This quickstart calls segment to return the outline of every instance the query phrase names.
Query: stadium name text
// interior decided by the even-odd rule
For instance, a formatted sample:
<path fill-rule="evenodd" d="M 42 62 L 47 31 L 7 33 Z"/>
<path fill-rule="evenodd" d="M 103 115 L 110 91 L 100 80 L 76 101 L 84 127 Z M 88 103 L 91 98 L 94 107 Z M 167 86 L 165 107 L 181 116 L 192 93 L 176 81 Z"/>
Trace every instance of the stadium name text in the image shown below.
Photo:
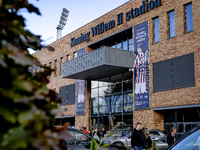
<path fill-rule="evenodd" d="M 89 42 L 90 40 L 90 32 L 92 36 L 92 37 L 96 36 L 105 32 L 115 27 L 115 20 L 112 20 L 106 23 L 102 22 L 95 26 L 91 28 L 91 31 L 89 31 L 86 33 L 85 34 L 81 33 L 79 37 L 75 38 L 76 37 L 71 38 L 71 42 L 70 43 L 71 47 L 72 47 L 85 41 L 85 42 Z M 127 12 L 125 16 L 126 16 L 125 20 L 128 21 L 151 10 L 158 7 L 162 5 L 161 2 L 161 0 L 144 0 L 146 1 L 142 1 L 142 5 L 140 7 L 136 8 L 131 8 L 131 10 Z M 117 25 L 119 25 L 123 24 L 123 13 L 119 13 L 118 15 L 117 13 Z"/>

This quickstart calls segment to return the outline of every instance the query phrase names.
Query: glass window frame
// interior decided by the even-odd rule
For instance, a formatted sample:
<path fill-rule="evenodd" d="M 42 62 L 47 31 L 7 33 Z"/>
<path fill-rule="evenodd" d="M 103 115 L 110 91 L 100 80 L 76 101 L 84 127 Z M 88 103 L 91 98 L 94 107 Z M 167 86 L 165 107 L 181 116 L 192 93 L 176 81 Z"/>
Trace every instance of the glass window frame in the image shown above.
<path fill-rule="evenodd" d="M 168 37 L 169 39 L 175 37 L 175 12 L 176 11 L 172 10 L 168 12 L 167 11 L 168 23 Z M 171 33 L 174 29 L 174 33 L 173 31 L 174 34 L 172 35 Z M 171 15 L 173 12 L 173 18 Z M 174 24 L 174 26 L 171 25 Z"/>
<path fill-rule="evenodd" d="M 61 65 L 63 62 L 63 57 L 60 57 L 60 74 L 58 75 L 61 75 Z"/>
<path fill-rule="evenodd" d="M 127 90 L 125 91 L 121 89 L 120 91 L 111 92 L 106 95 L 104 94 L 102 95 L 98 92 L 100 92 L 100 89 L 107 88 L 105 87 L 112 88 L 109 86 L 121 84 L 120 85 L 120 86 L 124 85 L 126 81 L 132 81 L 133 83 L 133 79 L 132 78 L 128 79 L 127 76 L 124 81 L 123 79 L 124 78 L 124 74 L 120 74 L 113 76 L 109 77 L 109 81 L 107 85 L 101 85 L 100 82 L 103 82 L 101 80 L 95 81 L 91 81 L 91 83 L 93 82 L 97 82 L 94 87 L 91 84 L 91 96 L 90 101 L 91 99 L 90 107 L 91 113 L 91 117 L 94 116 L 103 115 L 107 115 L 111 112 L 113 114 L 129 114 L 133 112 L 133 105 L 131 106 L 128 105 L 133 104 L 133 99 L 132 98 L 132 102 L 129 101 L 125 96 L 132 94 L 133 89 L 127 91 Z M 114 106 L 117 111 L 118 112 L 113 112 L 112 110 L 113 104 L 111 104 L 116 101 L 114 101 L 112 102 L 112 98 L 116 97 L 117 96 L 118 96 L 117 99 L 119 99 L 120 96 L 120 103 L 119 100 L 118 101 L 119 104 L 116 107 L 114 104 Z M 106 103 L 106 105 L 101 105 L 102 98 L 103 99 L 105 99 Z M 96 95 L 93 95 L 92 97 L 92 90 L 96 90 L 97 91 Z M 104 109 L 106 109 L 105 113 L 100 111 Z M 118 77 L 122 79 L 119 81 Z M 105 98 L 109 98 L 109 103 L 108 100 L 108 99 Z M 109 112 L 107 112 L 108 110 L 109 107 Z M 126 98 L 126 100 L 124 99 Z M 120 111 L 121 109 L 121 113 Z M 123 113 L 122 111 L 123 109 Z"/>
<path fill-rule="evenodd" d="M 73 52 L 73 58 L 77 58 L 77 52 L 75 52 L 77 51 Z"/>
<path fill-rule="evenodd" d="M 193 30 L 193 20 L 192 6 L 192 2 L 185 4 L 184 7 L 184 13 L 185 25 L 184 23 L 185 29 L 184 28 L 185 32 L 186 33 L 194 31 Z M 192 29 L 190 30 L 188 30 L 188 25 L 187 27 L 188 22 L 192 23 Z M 191 14 L 191 19 L 190 21 L 187 17 L 188 13 L 191 13 L 192 15 Z M 188 9 L 187 9 L 190 5 L 191 7 L 191 12 L 188 12 Z"/>
<path fill-rule="evenodd" d="M 66 61 L 69 61 L 70 59 L 70 55 L 69 53 L 66 57 Z"/>
<path fill-rule="evenodd" d="M 161 40 L 159 39 L 159 17 L 158 16 L 154 18 L 153 18 L 153 44 L 158 43 Z M 156 24 L 156 22 L 158 18 L 158 24 Z M 158 40 L 155 39 L 157 36 Z M 158 25 L 156 26 L 156 25 Z M 156 32 L 156 31 L 158 31 Z M 158 26 L 158 27 L 157 26 Z M 157 29 L 157 30 L 156 30 Z M 158 32 L 158 33 L 157 33 Z M 158 35 L 157 34 L 158 34 Z"/>
<path fill-rule="evenodd" d="M 54 60 L 54 77 L 57 77 L 57 60 L 58 59 Z"/>
<path fill-rule="evenodd" d="M 133 39 L 131 38 L 127 38 L 128 44 L 128 49 L 129 51 L 133 51 Z M 132 49 L 130 49 L 131 46 Z M 131 43 L 130 41 L 131 39 Z"/>

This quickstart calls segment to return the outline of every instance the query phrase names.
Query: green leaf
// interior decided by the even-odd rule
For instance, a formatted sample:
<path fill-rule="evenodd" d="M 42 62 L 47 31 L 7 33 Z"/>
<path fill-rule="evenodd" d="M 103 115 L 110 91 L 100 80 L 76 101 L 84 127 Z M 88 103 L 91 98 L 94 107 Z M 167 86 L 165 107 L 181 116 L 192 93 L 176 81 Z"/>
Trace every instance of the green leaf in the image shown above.
<path fill-rule="evenodd" d="M 105 136 L 108 137 L 109 137 L 113 135 L 115 133 L 109 133 L 109 134 Z"/>
<path fill-rule="evenodd" d="M 7 132 L 9 133 L 5 134 L 4 133 L 3 140 L 1 143 L 1 147 L 5 149 L 11 149 L 9 150 L 13 149 L 26 148 L 29 143 L 30 137 L 29 139 L 30 135 L 30 131 L 25 130 L 23 127 L 15 127 L 17 128 L 12 128 Z"/>
<path fill-rule="evenodd" d="M 92 137 L 90 145 L 90 150 L 96 150 L 98 148 L 98 144 L 95 138 Z"/>
<path fill-rule="evenodd" d="M 0 115 L 6 119 L 8 121 L 14 124 L 16 121 L 16 117 L 14 113 L 8 108 L 0 106 Z"/>
<path fill-rule="evenodd" d="M 19 123 L 23 126 L 28 125 L 28 123 L 34 119 L 34 112 L 31 110 L 26 110 L 28 111 L 23 111 L 18 115 L 18 119 Z"/>
<path fill-rule="evenodd" d="M 109 144 L 103 144 L 105 145 L 101 146 L 102 147 L 109 147 Z"/>

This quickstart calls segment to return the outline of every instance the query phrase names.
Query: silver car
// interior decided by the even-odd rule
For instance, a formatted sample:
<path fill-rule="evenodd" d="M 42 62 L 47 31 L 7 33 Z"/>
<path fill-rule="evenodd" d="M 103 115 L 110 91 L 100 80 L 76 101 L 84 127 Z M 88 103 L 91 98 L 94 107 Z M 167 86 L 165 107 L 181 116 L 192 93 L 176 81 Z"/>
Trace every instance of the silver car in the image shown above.
<path fill-rule="evenodd" d="M 156 141 L 155 140 L 156 146 L 159 150 L 165 150 L 169 147 L 167 143 L 167 135 L 165 135 L 165 136 Z"/>
<path fill-rule="evenodd" d="M 132 132 L 130 132 L 124 136 L 116 138 L 115 140 L 110 141 L 110 143 L 115 145 L 129 147 L 127 148 L 131 148 L 131 136 Z M 155 141 L 159 139 L 165 135 L 165 134 L 158 132 L 160 131 L 153 130 L 151 130 L 149 131 L 152 141 Z"/>

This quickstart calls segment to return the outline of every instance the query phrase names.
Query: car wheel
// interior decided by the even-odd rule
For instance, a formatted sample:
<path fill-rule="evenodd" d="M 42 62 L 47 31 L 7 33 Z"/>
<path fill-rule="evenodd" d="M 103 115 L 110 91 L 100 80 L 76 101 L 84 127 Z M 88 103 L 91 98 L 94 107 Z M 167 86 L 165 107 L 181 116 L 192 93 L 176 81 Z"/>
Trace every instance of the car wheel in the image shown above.
<path fill-rule="evenodd" d="M 120 142 L 117 142 L 112 144 L 119 146 L 124 146 L 124 144 Z"/>

